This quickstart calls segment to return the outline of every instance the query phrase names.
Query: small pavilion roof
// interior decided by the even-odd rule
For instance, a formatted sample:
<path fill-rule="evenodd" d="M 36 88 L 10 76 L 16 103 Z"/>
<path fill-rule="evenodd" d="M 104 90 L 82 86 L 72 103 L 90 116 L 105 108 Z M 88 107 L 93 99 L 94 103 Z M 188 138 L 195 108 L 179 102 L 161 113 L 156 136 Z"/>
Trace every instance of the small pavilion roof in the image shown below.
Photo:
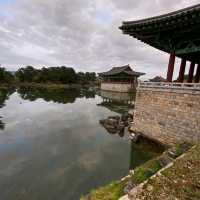
<path fill-rule="evenodd" d="M 165 80 L 164 78 L 160 76 L 156 76 L 153 78 L 148 80 L 151 82 L 166 82 L 166 78 Z"/>
<path fill-rule="evenodd" d="M 199 59 L 200 55 L 200 4 L 199 4 L 189 7 L 173 12 L 166 14 L 144 19 L 133 21 L 127 21 L 123 22 L 121 27 L 119 27 L 124 33 L 136 38 L 156 48 L 169 53 L 173 51 L 179 57 L 185 58 L 192 61 L 192 60 Z"/>
<path fill-rule="evenodd" d="M 140 77 L 139 76 L 146 74 L 144 73 L 133 71 L 129 65 L 125 65 L 125 66 L 118 67 L 114 67 L 110 70 L 106 72 L 100 73 L 98 74 L 101 76 L 109 76 L 116 75 L 122 73 L 124 73 L 128 75 Z"/>

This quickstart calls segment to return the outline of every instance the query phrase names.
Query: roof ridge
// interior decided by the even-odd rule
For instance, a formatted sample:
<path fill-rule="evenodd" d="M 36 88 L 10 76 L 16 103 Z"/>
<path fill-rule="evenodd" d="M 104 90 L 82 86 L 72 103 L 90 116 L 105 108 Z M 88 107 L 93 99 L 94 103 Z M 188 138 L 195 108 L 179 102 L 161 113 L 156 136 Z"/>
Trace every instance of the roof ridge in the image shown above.
<path fill-rule="evenodd" d="M 133 70 L 130 66 L 129 64 L 124 66 L 118 67 L 114 67 L 108 71 L 106 72 L 98 73 L 101 75 L 110 75 L 117 74 L 123 72 L 124 72 L 130 75 L 137 75 L 139 76 L 144 74 L 144 73 L 133 71 Z"/>
<path fill-rule="evenodd" d="M 112 68 L 121 68 L 126 67 L 130 67 L 130 65 L 128 63 L 127 65 L 119 66 L 115 66 Z"/>

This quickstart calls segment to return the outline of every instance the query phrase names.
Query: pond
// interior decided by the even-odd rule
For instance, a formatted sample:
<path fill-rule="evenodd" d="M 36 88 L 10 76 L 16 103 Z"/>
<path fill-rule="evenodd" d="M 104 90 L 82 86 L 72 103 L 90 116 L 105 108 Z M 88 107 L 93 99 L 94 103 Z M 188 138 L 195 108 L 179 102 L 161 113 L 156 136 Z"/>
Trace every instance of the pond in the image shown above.
<path fill-rule="evenodd" d="M 111 135 L 100 125 L 99 120 L 106 118 L 111 115 L 120 114 L 123 110 L 128 110 L 130 106 L 123 103 L 121 107 L 119 102 L 115 103 L 110 101 L 105 104 L 105 93 L 104 96 L 92 90 L 80 89 L 55 89 L 48 90 L 43 88 L 31 88 L 23 87 L 15 89 L 0 89 L 0 200 L 46 200 L 78 200 L 81 196 L 90 192 L 90 190 L 121 178 L 127 174 L 129 170 L 141 164 L 160 153 L 160 149 L 148 147 L 148 145 L 137 145 L 130 142 L 127 136 L 122 138 L 117 135 Z"/>

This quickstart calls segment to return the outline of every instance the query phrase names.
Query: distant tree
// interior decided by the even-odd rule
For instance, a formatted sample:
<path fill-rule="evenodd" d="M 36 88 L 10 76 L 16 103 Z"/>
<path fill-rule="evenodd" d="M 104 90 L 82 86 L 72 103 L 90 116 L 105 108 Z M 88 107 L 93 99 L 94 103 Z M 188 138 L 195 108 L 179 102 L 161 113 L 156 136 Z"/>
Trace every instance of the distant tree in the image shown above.
<path fill-rule="evenodd" d="M 20 81 L 25 82 L 23 81 L 28 82 L 32 82 L 37 74 L 39 72 L 31 66 L 28 66 L 24 68 L 20 68 L 16 73 L 16 76 Z"/>
<path fill-rule="evenodd" d="M 87 83 L 91 81 L 95 81 L 96 79 L 96 75 L 95 73 L 85 72 L 87 73 L 80 72 L 76 73 L 74 69 L 69 67 L 64 66 L 58 67 L 51 67 L 47 68 L 43 67 L 42 69 L 36 69 L 31 66 L 28 66 L 24 68 L 20 68 L 16 73 L 16 76 L 19 81 L 22 82 L 27 82 L 48 83 L 60 83 L 67 84 L 80 82 L 81 83 Z"/>
<path fill-rule="evenodd" d="M 82 72 L 78 72 L 77 75 L 77 80 L 80 82 L 84 82 L 85 76 L 86 75 Z"/>
<path fill-rule="evenodd" d="M 64 66 L 62 66 L 61 69 L 61 73 L 62 73 L 60 77 L 61 78 L 61 82 L 64 83 L 75 83 L 77 80 L 77 76 L 75 70 L 72 68 L 68 68 Z"/>
<path fill-rule="evenodd" d="M 15 74 L 16 78 L 21 82 L 24 82 L 25 78 L 24 80 L 24 68 L 21 68 L 18 70 L 17 71 Z"/>
<path fill-rule="evenodd" d="M 0 82 L 3 83 L 9 83 L 13 81 L 14 79 L 14 77 L 12 73 L 8 71 L 4 68 L 0 67 Z"/>
<path fill-rule="evenodd" d="M 77 74 L 77 78 L 79 82 L 88 83 L 96 80 L 96 73 L 94 72 L 88 72 L 84 73 L 82 72 L 78 72 Z"/>
<path fill-rule="evenodd" d="M 96 79 L 96 73 L 92 72 L 93 73 L 87 72 L 85 74 L 85 79 L 88 81 L 95 81 Z"/>

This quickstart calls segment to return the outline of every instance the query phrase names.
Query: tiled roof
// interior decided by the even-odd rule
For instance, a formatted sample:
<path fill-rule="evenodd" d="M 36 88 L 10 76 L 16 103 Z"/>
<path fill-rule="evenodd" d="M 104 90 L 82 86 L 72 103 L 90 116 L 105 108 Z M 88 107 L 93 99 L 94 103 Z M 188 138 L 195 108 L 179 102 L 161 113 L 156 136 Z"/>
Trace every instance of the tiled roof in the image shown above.
<path fill-rule="evenodd" d="M 129 65 L 125 65 L 125 66 L 118 67 L 114 67 L 110 70 L 106 72 L 100 73 L 98 74 L 101 76 L 105 76 L 116 75 L 122 73 L 122 72 L 128 74 L 128 75 L 139 76 L 143 75 L 146 73 L 137 72 L 133 71 Z"/>
<path fill-rule="evenodd" d="M 197 14 L 197 16 L 199 16 L 200 8 L 200 4 L 199 4 L 179 10 L 165 14 L 149 18 L 139 20 L 131 21 L 127 21 L 123 22 L 123 25 L 119 28 L 123 30 L 125 27 L 129 27 L 130 26 L 131 28 L 136 27 L 143 27 L 148 25 L 154 25 L 158 23 L 167 23 L 172 20 L 178 20 L 179 22 L 183 20 L 185 20 L 183 21 L 187 20 L 187 16 L 191 16 L 193 14 Z M 196 16 L 191 17 L 193 18 L 188 18 L 188 20 L 194 20 L 192 19 Z M 180 20 L 181 18 L 182 20 Z"/>
<path fill-rule="evenodd" d="M 152 79 L 149 79 L 151 83 L 152 82 L 165 82 L 167 80 L 165 79 L 164 78 L 160 76 L 157 76 Z"/>
<path fill-rule="evenodd" d="M 120 28 L 124 34 L 127 34 L 155 48 L 165 52 L 170 53 L 174 52 L 177 57 L 185 59 L 189 61 L 199 62 L 200 52 L 200 4 L 199 4 L 189 7 L 173 12 L 153 17 L 135 21 L 128 21 L 124 22 Z"/>

